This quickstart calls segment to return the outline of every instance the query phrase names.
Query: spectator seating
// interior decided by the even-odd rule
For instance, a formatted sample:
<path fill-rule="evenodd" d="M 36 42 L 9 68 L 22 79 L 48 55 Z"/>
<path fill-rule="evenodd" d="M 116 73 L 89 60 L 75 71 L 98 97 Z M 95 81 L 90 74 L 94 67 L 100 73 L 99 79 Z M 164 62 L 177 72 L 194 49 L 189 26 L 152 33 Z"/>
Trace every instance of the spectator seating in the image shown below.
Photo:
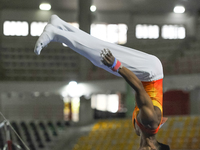
<path fill-rule="evenodd" d="M 80 137 L 75 146 L 73 150 L 82 150 L 80 149 L 89 150 L 126 150 L 134 150 L 139 148 L 139 137 L 135 134 L 134 129 L 131 122 L 131 119 L 117 119 L 113 120 L 102 120 L 97 122 L 93 127 L 89 134 L 85 136 Z M 200 149 L 200 127 L 199 129 L 200 121 L 200 116 L 178 116 L 176 117 L 169 117 L 168 121 L 167 121 L 159 131 L 157 135 L 157 138 L 159 142 L 170 145 L 171 149 L 176 150 L 195 150 Z"/>
<path fill-rule="evenodd" d="M 47 121 L 11 121 L 11 125 L 13 128 L 22 139 L 27 146 L 32 150 L 49 150 L 49 146 L 50 147 L 54 144 L 52 144 L 56 139 L 59 135 L 59 134 L 58 130 L 59 126 L 57 126 L 57 122 Z M 19 145 L 22 149 L 26 149 L 26 148 L 22 142 L 15 133 L 11 130 L 11 137 L 13 145 L 13 150 L 17 149 L 15 145 Z M 4 128 L 3 127 L 0 131 L 0 150 L 1 148 L 2 150 L 6 143 L 6 140 Z"/>

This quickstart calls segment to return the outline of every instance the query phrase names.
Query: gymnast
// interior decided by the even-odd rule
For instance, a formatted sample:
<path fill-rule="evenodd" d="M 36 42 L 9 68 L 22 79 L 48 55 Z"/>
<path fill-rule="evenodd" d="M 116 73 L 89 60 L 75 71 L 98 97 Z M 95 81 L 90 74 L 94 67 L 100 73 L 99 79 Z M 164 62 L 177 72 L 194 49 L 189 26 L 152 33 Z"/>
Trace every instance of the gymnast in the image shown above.
<path fill-rule="evenodd" d="M 43 32 L 37 41 L 35 45 L 34 51 L 38 56 L 41 52 L 41 50 L 51 42 L 56 42 L 65 44 L 71 49 L 90 60 L 95 66 L 102 68 L 107 71 L 119 77 L 123 77 L 130 86 L 135 90 L 136 94 L 136 105 L 134 111 L 133 110 L 132 123 L 137 135 L 140 136 L 140 145 L 139 150 L 170 150 L 169 146 L 158 142 L 155 135 L 166 120 L 163 116 L 163 107 L 162 109 L 163 101 L 163 70 L 162 65 L 159 59 L 154 56 L 134 49 L 119 45 L 103 41 L 90 35 L 83 31 L 72 26 L 68 23 L 61 19 L 56 15 L 52 15 L 50 19 Z"/>

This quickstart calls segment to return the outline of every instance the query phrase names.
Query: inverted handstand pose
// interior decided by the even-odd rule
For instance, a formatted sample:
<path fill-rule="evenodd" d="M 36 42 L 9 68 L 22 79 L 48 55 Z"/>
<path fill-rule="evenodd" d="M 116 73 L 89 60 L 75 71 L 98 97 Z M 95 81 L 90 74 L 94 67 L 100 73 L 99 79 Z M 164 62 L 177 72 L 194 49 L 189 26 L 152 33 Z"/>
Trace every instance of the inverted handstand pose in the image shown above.
<path fill-rule="evenodd" d="M 136 92 L 136 105 L 135 109 L 133 113 L 132 122 L 135 128 L 136 134 L 141 137 L 140 140 L 140 146 L 139 150 L 170 150 L 169 146 L 158 142 L 155 136 L 161 126 L 166 120 L 165 121 L 166 118 L 163 119 L 162 112 L 162 102 L 160 98 L 162 98 L 161 94 L 162 92 L 161 88 L 162 82 L 161 78 L 160 80 L 159 80 L 147 82 L 141 82 L 133 72 L 132 72 L 121 64 L 121 62 L 116 59 L 108 49 L 104 49 L 101 54 L 103 63 L 114 71 L 118 72 L 126 81 Z"/>
<path fill-rule="evenodd" d="M 133 115 L 132 121 L 135 128 L 136 133 L 141 136 L 140 146 L 140 150 L 149 150 L 147 149 L 156 150 L 168 150 L 169 146 L 160 143 L 156 140 L 155 136 L 164 120 L 163 117 L 162 101 L 163 97 L 162 83 L 163 81 L 163 72 L 162 65 L 159 59 L 152 55 L 133 49 L 115 44 L 109 43 L 96 38 L 72 26 L 55 15 L 52 15 L 48 23 L 43 32 L 36 43 L 35 47 L 34 52 L 39 55 L 42 49 L 46 46 L 51 42 L 55 42 L 64 43 L 70 48 L 88 59 L 95 65 L 113 74 L 124 78 L 131 86 L 136 92 L 136 106 Z M 112 51 L 113 55 L 111 54 L 110 50 Z M 113 58 L 114 55 L 117 59 Z"/>

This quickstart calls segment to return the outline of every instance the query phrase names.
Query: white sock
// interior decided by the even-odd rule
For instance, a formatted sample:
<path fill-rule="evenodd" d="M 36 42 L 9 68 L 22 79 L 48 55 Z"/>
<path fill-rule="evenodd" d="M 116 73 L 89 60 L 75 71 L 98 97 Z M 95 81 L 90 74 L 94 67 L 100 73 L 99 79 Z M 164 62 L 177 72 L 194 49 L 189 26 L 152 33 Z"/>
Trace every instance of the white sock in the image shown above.
<path fill-rule="evenodd" d="M 47 24 L 46 27 L 45 27 L 43 32 L 40 36 L 35 45 L 34 52 L 38 55 L 40 55 L 41 50 L 45 47 L 52 41 L 53 41 L 55 36 L 53 28 L 56 28 L 50 24 Z"/>

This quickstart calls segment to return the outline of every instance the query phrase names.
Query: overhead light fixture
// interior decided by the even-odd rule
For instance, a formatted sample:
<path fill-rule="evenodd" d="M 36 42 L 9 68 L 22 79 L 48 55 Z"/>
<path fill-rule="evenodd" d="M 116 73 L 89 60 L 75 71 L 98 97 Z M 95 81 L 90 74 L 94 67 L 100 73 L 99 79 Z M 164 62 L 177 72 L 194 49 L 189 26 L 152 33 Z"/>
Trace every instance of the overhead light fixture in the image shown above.
<path fill-rule="evenodd" d="M 91 5 L 90 10 L 92 11 L 90 12 L 95 12 L 96 10 L 96 6 L 95 5 Z"/>
<path fill-rule="evenodd" d="M 39 7 L 41 10 L 50 10 L 51 9 L 51 5 L 48 3 L 41 3 Z"/>
<path fill-rule="evenodd" d="M 63 97 L 69 96 L 72 97 L 79 97 L 83 95 L 83 89 L 84 87 L 76 82 L 77 81 L 70 81 L 69 84 L 64 87 L 63 88 L 61 94 Z"/>
<path fill-rule="evenodd" d="M 174 9 L 174 13 L 184 13 L 185 12 L 185 8 L 182 6 L 175 6 Z"/>

